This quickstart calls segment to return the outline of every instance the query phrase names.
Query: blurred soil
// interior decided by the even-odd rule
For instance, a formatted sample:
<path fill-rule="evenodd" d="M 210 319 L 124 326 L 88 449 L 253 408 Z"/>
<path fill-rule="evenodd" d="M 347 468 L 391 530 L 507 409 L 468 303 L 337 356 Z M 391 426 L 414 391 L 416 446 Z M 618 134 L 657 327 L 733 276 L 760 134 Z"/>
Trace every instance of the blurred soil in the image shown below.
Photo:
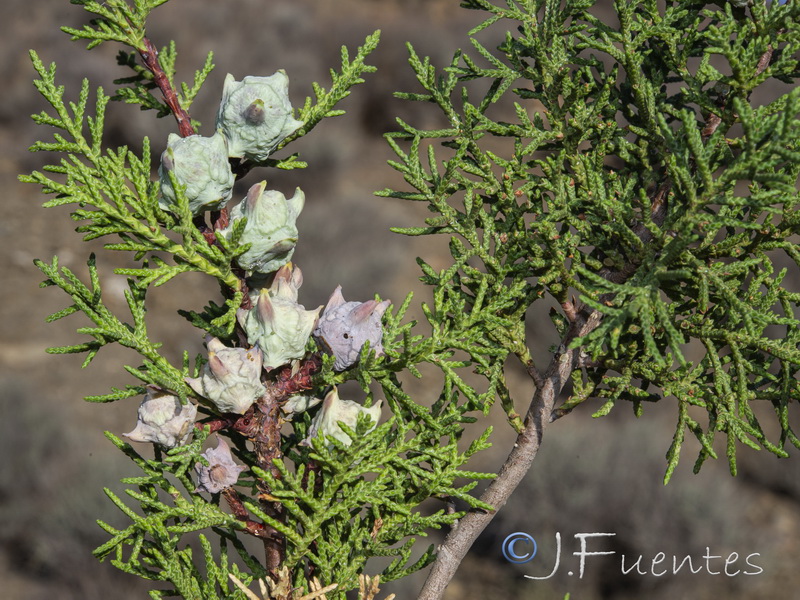
<path fill-rule="evenodd" d="M 2 219 L 0 393 L 0 597 L 6 600 L 144 598 L 151 585 L 94 560 L 90 551 L 107 539 L 94 522 L 97 517 L 121 527 L 126 523 L 102 492 L 104 485 L 121 494 L 120 478 L 137 474 L 101 434 L 106 429 L 118 434 L 133 428 L 138 398 L 98 407 L 80 399 L 130 382 L 121 365 L 137 359 L 119 348 L 106 349 L 84 370 L 79 369 L 83 357 L 45 355 L 45 348 L 77 342 L 76 328 L 86 325 L 78 315 L 47 325 L 44 318 L 67 305 L 58 289 L 38 290 L 41 277 L 31 260 L 55 256 L 84 278 L 87 254 L 96 251 L 110 307 L 124 313 L 124 280 L 111 272 L 124 258 L 101 251 L 101 243 L 82 243 L 67 209 L 42 209 L 38 189 L 17 182 L 16 175 L 40 168 L 47 157 L 25 151 L 42 134 L 27 116 L 44 108 L 32 85 L 33 72 L 26 50 L 35 48 L 45 62 L 58 61 L 58 79 L 74 99 L 82 76 L 111 90 L 111 80 L 126 74 L 113 60 L 118 48 L 107 45 L 88 52 L 57 29 L 59 25 L 82 26 L 85 13 L 65 0 L 5 0 L 0 28 L 4 90 L 0 111 L 0 170 L 5 206 Z M 560 599 L 570 590 L 573 599 L 686 599 L 791 597 L 800 584 L 794 558 L 800 554 L 800 462 L 742 451 L 739 477 L 731 478 L 724 463 L 707 464 L 699 475 L 691 475 L 691 446 L 669 486 L 661 485 L 674 408 L 667 399 L 637 422 L 622 406 L 608 418 L 592 421 L 589 410 L 577 410 L 551 427 L 531 474 L 470 555 L 448 591 L 447 599 L 523 598 Z M 481 16 L 458 8 L 455 0 L 271 0 L 176 0 L 156 10 L 149 34 L 159 46 L 174 38 L 179 51 L 179 79 L 187 80 L 212 48 L 217 68 L 191 111 L 209 133 L 224 76 L 267 75 L 282 67 L 291 77 L 290 93 L 296 107 L 310 93 L 312 80 L 327 86 L 328 68 L 337 66 L 340 45 L 353 48 L 380 27 L 383 41 L 369 62 L 379 68 L 343 103 L 348 114 L 323 124 L 295 147 L 311 165 L 304 171 L 268 174 L 270 186 L 289 193 L 299 184 L 308 198 L 300 220 L 301 240 L 295 258 L 306 274 L 300 300 L 309 308 L 323 303 L 339 283 L 347 299 L 365 299 L 376 293 L 399 302 L 410 289 L 417 293 L 411 317 L 421 317 L 418 305 L 428 294 L 420 287 L 415 256 L 423 256 L 436 267 L 446 264 L 446 240 L 423 240 L 390 234 L 388 227 L 418 224 L 428 213 L 414 204 L 373 197 L 374 190 L 404 185 L 386 163 L 392 156 L 380 134 L 393 128 L 395 115 L 424 128 L 439 122 L 431 107 L 411 106 L 392 97 L 394 90 L 416 91 L 404 44 L 407 40 L 441 67 L 447 64 L 456 48 L 469 48 L 466 32 Z M 199 309 L 218 292 L 202 277 L 184 277 L 151 293 L 149 327 L 171 358 L 201 350 L 202 337 L 174 314 L 177 308 Z M 667 555 L 702 557 L 707 550 L 715 555 L 746 555 L 759 552 L 760 575 L 620 575 L 619 555 Z M 142 135 L 149 135 L 158 154 L 174 124 L 128 106 L 113 105 L 107 120 L 108 144 L 140 147 Z M 579 532 L 613 532 L 617 535 L 601 549 L 614 549 L 618 556 L 589 558 L 584 577 L 565 575 Z M 502 557 L 499 544 L 514 530 L 534 534 L 547 560 L 513 568 Z M 497 470 L 513 439 L 499 412 L 490 416 L 496 430 L 493 448 L 475 460 L 475 470 Z M 546 307 L 530 315 L 530 331 L 539 342 L 534 352 L 543 361 L 554 339 L 547 325 Z M 563 567 L 557 576 L 540 582 L 521 577 L 550 571 L 556 531 L 563 537 Z M 529 383 L 516 371 L 509 377 L 521 411 L 531 392 Z M 413 599 L 425 573 L 384 588 Z M 263 174 L 251 173 L 236 191 L 239 196 Z M 430 389 L 418 383 L 414 389 L 423 399 Z"/>

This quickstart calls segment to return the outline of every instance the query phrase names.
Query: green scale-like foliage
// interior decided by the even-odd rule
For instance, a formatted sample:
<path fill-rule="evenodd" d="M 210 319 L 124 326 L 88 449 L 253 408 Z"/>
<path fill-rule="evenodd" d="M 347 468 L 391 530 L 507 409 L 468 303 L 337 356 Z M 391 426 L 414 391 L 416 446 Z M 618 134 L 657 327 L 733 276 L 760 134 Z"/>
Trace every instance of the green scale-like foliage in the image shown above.
<path fill-rule="evenodd" d="M 307 440 L 312 416 L 306 413 L 292 420 L 293 433 L 282 436 L 281 459 L 259 469 L 252 438 L 228 433 L 237 463 L 248 468 L 228 490 L 248 515 L 251 527 L 271 527 L 286 540 L 284 567 L 298 590 L 309 590 L 311 577 L 339 586 L 326 597 L 340 598 L 356 587 L 370 557 L 391 558 L 380 574 L 383 581 L 399 578 L 428 565 L 434 558 L 433 548 L 411 558 L 415 540 L 464 516 L 463 507 L 492 509 L 469 494 L 479 481 L 494 476 L 464 469 L 472 455 L 488 446 L 489 429 L 464 449 L 461 443 L 464 423 L 476 420 L 467 413 L 488 410 L 503 379 L 496 348 L 461 330 L 499 308 L 494 304 L 476 308 L 456 327 L 438 327 L 431 337 L 411 333 L 414 323 L 403 322 L 410 297 L 383 316 L 383 355 L 379 357 L 365 343 L 358 366 L 340 374 L 332 371 L 333 358 L 325 356 L 311 392 L 319 396 L 330 386 L 356 379 L 372 403 L 371 384 L 379 383 L 392 417 L 372 431 L 363 417 L 354 429 L 341 425 L 354 442 L 350 446 L 332 438 Z M 89 49 L 109 40 L 129 46 L 131 53 L 121 52 L 118 63 L 130 67 L 135 75 L 115 81 L 118 90 L 111 96 L 98 89 L 91 116 L 89 84 L 84 80 L 77 103 L 64 101 L 65 89 L 56 83 L 55 66 L 46 67 L 34 52 L 30 53 L 39 79 L 34 83 L 51 108 L 33 117 L 37 123 L 53 127 L 53 141 L 35 143 L 31 150 L 61 153 L 61 161 L 21 177 L 52 197 L 44 206 L 71 205 L 85 240 L 112 237 L 105 249 L 130 253 L 139 265 L 114 270 L 129 279 L 126 297 L 130 317 L 118 317 L 106 305 L 94 256 L 88 261 L 88 284 L 57 260 L 35 262 L 47 278 L 42 285 L 61 288 L 71 299 L 71 305 L 48 318 L 49 322 L 82 312 L 92 324 L 77 330 L 91 340 L 51 349 L 51 353 L 86 353 L 85 367 L 103 347 L 115 342 L 140 354 L 142 366 L 126 368 L 140 383 L 86 399 L 95 402 L 126 400 L 152 390 L 168 391 L 187 403 L 198 397 L 185 380 L 199 375 L 206 360 L 198 355 L 193 366 L 186 352 L 179 367 L 169 363 L 147 329 L 147 292 L 186 272 L 206 273 L 226 294 L 222 304 L 210 300 L 202 312 L 183 310 L 179 313 L 203 331 L 236 345 L 236 314 L 244 296 L 235 259 L 250 247 L 239 243 L 246 221 L 236 222 L 229 236 L 208 237 L 198 226 L 182 187 L 173 179 L 178 201 L 171 213 L 161 209 L 147 138 L 138 154 L 126 148 L 106 149 L 103 144 L 104 114 L 109 100 L 135 104 L 163 118 L 174 110 L 162 99 L 151 71 L 140 65 L 141 54 L 153 51 L 144 29 L 148 14 L 165 0 L 75 1 L 98 18 L 82 29 L 64 28 L 75 40 L 88 40 Z M 269 572 L 243 543 L 248 524 L 224 508 L 221 495 L 198 490 L 193 469 L 209 463 L 202 453 L 209 429 L 196 429 L 191 443 L 168 451 L 156 447 L 155 459 L 147 459 L 112 433 L 106 436 L 142 470 L 141 476 L 124 479 L 125 495 L 105 492 L 131 524 L 121 528 L 99 523 L 111 538 L 94 552 L 127 573 L 158 582 L 150 597 L 244 598 L 244 593 L 228 579 L 232 574 L 246 587 Z M 378 43 L 378 32 L 369 36 L 353 57 L 343 47 L 340 70 L 332 70 L 330 90 L 316 84 L 296 116 L 304 123 L 275 150 L 310 132 L 322 119 L 343 114 L 336 106 L 373 68 L 364 61 Z M 418 377 L 420 362 L 437 363 L 445 372 L 445 387 L 431 409 L 429 397 L 415 401 L 403 389 L 400 373 L 406 369 Z M 171 43 L 160 52 L 159 67 L 183 110 L 190 106 L 212 68 L 211 54 L 191 86 L 175 83 L 176 46 Z M 486 373 L 491 384 L 480 393 L 465 383 L 463 371 L 476 365 Z M 294 156 L 266 160 L 261 167 L 302 168 L 306 164 Z M 202 398 L 199 411 L 207 421 L 220 415 Z M 264 489 L 270 502 L 280 505 L 281 519 L 265 509 Z M 212 548 L 209 531 L 221 539 L 218 551 Z M 198 540 L 203 559 L 196 561 L 197 547 L 189 542 Z M 470 360 L 456 359 L 457 351 L 466 351 Z M 308 351 L 319 352 L 315 343 L 309 339 Z"/>
<path fill-rule="evenodd" d="M 155 356 L 139 350 L 148 345 L 154 352 L 158 345 L 149 342 L 144 327 L 144 295 L 149 286 L 160 286 L 182 273 L 196 271 L 212 276 L 232 294 L 221 307 L 212 301 L 203 313 L 180 311 L 192 323 L 219 337 L 230 337 L 242 298 L 239 281 L 231 265 L 249 246 L 237 244 L 246 222 L 237 223 L 230 237 L 217 236 L 215 244 L 210 244 L 196 226 L 183 193 L 172 215 L 158 207 L 158 182 L 152 180 L 149 139 L 144 139 L 141 157 L 126 147 L 103 150 L 104 115 L 109 99 L 141 104 L 141 109 L 158 108 L 158 116 L 167 116 L 169 110 L 152 96 L 153 85 L 139 77 L 115 82 L 136 84 L 111 97 L 97 89 L 94 115 L 88 114 L 89 82 L 84 79 L 77 104 L 64 101 L 65 88 L 56 84 L 56 65 L 45 66 L 33 50 L 30 55 L 39 77 L 34 83 L 53 110 L 32 116 L 38 124 L 54 127 L 53 142 L 35 142 L 30 151 L 63 153 L 61 161 L 19 178 L 23 181 L 39 185 L 44 193 L 56 196 L 44 206 L 78 205 L 71 218 L 84 224 L 78 228 L 86 241 L 116 235 L 121 241 L 106 243 L 105 249 L 132 252 L 135 260 L 143 262 L 140 268 L 115 268 L 115 273 L 130 277 L 128 299 L 135 321 L 134 327 L 120 323 L 102 304 L 100 284 L 92 258 L 89 266 L 93 282 L 90 293 L 69 270 L 59 270 L 55 258 L 51 265 L 37 260 L 36 265 L 49 277 L 43 285 L 57 285 L 76 300 L 75 305 L 50 317 L 54 320 L 80 310 L 87 313 L 99 328 L 79 331 L 94 336 L 98 342 L 53 349 L 53 353 L 90 352 L 86 365 L 102 345 L 122 338 L 112 330 L 123 326 L 134 331 L 139 344 L 125 343 L 153 362 Z M 101 3 L 74 1 L 100 17 L 81 30 L 63 28 L 76 39 L 90 39 L 89 49 L 104 41 L 119 41 L 140 51 L 147 14 L 166 0 L 138 1 L 132 7 L 122 0 Z M 305 125 L 282 143 L 281 147 L 309 132 L 321 119 L 344 114 L 333 107 L 350 93 L 349 88 L 363 82 L 360 74 L 374 70 L 364 59 L 378 45 L 378 32 L 369 36 L 353 61 L 343 47 L 341 73 L 332 69 L 333 85 L 330 91 L 315 83 L 316 103 L 308 97 L 298 115 Z M 184 108 L 189 105 L 211 69 L 210 57 L 203 69 L 197 72 L 192 89 L 182 83 Z M 268 166 L 290 169 L 307 166 L 293 157 L 268 161 Z M 161 54 L 166 56 L 166 72 L 172 84 L 176 51 L 172 44 Z M 162 386 L 165 382 L 150 378 L 144 381 Z M 178 233 L 180 242 L 166 233 Z M 163 260 L 162 255 L 170 256 L 171 262 Z M 163 357 L 162 368 L 169 370 Z M 125 64 L 133 62 L 129 54 Z M 165 389 L 177 389 L 164 384 Z"/>
<path fill-rule="evenodd" d="M 474 507 L 491 508 L 467 494 L 479 481 L 493 476 L 460 469 L 474 453 L 487 447 L 488 431 L 464 452 L 458 450 L 459 435 L 454 434 L 439 444 L 432 441 L 429 433 L 411 425 L 391 420 L 365 435 L 366 427 L 343 428 L 355 440 L 349 447 L 334 439 L 325 442 L 315 438 L 312 449 L 301 449 L 306 456 L 291 456 L 300 467 L 293 473 L 279 463 L 280 478 L 255 467 L 256 474 L 270 483 L 271 491 L 290 515 L 289 524 L 281 523 L 260 512 L 255 504 L 246 505 L 258 516 L 286 535 L 289 548 L 285 565 L 292 569 L 305 560 L 323 581 L 335 581 L 346 589 L 353 588 L 370 557 L 396 557 L 380 574 L 383 581 L 397 579 L 428 565 L 434 556 L 432 546 L 415 561 L 409 561 L 416 536 L 426 536 L 430 530 L 453 524 L 464 512 L 447 511 L 443 507 L 430 514 L 423 514 L 418 507 L 428 497 L 459 499 Z M 467 485 L 456 484 L 456 480 L 473 480 Z"/>
<path fill-rule="evenodd" d="M 506 2 L 468 0 L 462 5 L 491 13 L 471 34 L 476 57 L 459 52 L 442 74 L 411 49 L 411 62 L 424 91 L 400 96 L 436 105 L 447 125 L 438 130 L 419 130 L 405 123 L 387 138 L 400 159 L 393 164 L 414 191 L 384 190 L 383 195 L 427 203 L 434 216 L 423 226 L 396 230 L 409 235 L 448 234 L 454 267 L 438 273 L 422 262 L 423 280 L 436 286 L 437 307 L 429 313 L 436 332 L 456 331 L 475 364 L 490 367 L 512 352 L 527 362 L 521 319 L 532 300 L 549 295 L 562 305 L 576 292 L 588 313 L 599 312 L 600 324 L 570 345 L 585 352 L 584 366 L 573 373 L 573 390 L 559 414 L 590 398 L 604 401 L 596 415 L 606 415 L 619 400 L 630 400 L 640 415 L 643 402 L 672 397 L 678 408 L 678 424 L 668 456 L 667 481 L 676 465 L 686 429 L 703 444 L 695 469 L 715 454 L 715 433 L 727 435 L 726 453 L 734 474 L 737 443 L 787 456 L 785 444 L 800 445 L 788 419 L 788 406 L 799 398 L 798 295 L 785 284 L 798 276 L 798 174 L 800 170 L 800 90 L 776 93 L 798 79 L 798 6 L 753 2 L 746 13 L 722 2 L 718 8 L 698 2 L 614 1 L 615 18 L 599 20 L 590 0 Z M 756 415 L 758 404 L 772 405 L 781 429 L 780 440 L 768 441 Z M 481 31 L 515 25 L 494 53 L 480 43 Z M 755 103 L 755 89 L 773 90 L 774 101 Z M 554 317 L 562 335 L 567 323 L 560 313 Z"/>
<path fill-rule="evenodd" d="M 153 459 L 146 459 L 114 435 L 107 433 L 107 437 L 143 471 L 142 476 L 123 479 L 122 483 L 137 488 L 126 490 L 127 495 L 141 506 L 143 514 L 138 514 L 109 489 L 104 490 L 109 498 L 132 522 L 127 528 L 120 530 L 104 522 L 98 523 L 112 538 L 93 552 L 101 559 L 113 554 L 112 564 L 120 570 L 143 578 L 170 584 L 170 588 L 150 591 L 152 599 L 178 595 L 182 597 L 212 600 L 219 598 L 242 599 L 246 597 L 228 579 L 229 572 L 248 584 L 255 577 L 263 577 L 265 573 L 256 558 L 249 553 L 235 533 L 239 526 L 237 520 L 214 503 L 208 503 L 196 490 L 189 473 L 193 465 L 201 458 L 199 453 L 208 433 L 200 432 L 192 443 Z M 207 537 L 200 533 L 199 540 L 206 568 L 201 572 L 193 560 L 193 549 L 182 541 L 183 535 L 210 529 L 220 537 L 220 547 L 216 558 Z M 242 563 L 247 566 L 250 574 L 241 572 L 238 565 L 228 560 L 228 546 L 233 547 Z"/>

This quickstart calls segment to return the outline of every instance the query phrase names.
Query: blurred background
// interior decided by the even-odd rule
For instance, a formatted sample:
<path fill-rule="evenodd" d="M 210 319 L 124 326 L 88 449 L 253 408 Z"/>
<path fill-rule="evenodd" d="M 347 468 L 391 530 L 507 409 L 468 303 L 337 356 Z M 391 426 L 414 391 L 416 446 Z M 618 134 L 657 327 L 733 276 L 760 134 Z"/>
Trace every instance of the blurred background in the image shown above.
<path fill-rule="evenodd" d="M 106 348 L 86 370 L 79 369 L 83 357 L 46 355 L 45 347 L 77 342 L 76 328 L 87 324 L 77 315 L 47 326 L 46 316 L 66 306 L 67 297 L 57 289 L 38 290 L 41 275 L 31 261 L 58 257 L 83 277 L 88 253 L 102 249 L 99 243 L 83 244 L 66 208 L 42 210 L 38 188 L 17 182 L 16 175 L 38 169 L 48 157 L 25 151 L 37 139 L 47 137 L 28 117 L 46 107 L 31 85 L 34 74 L 26 51 L 36 48 L 44 62 L 58 61 L 58 81 L 74 99 L 82 76 L 110 90 L 112 79 L 128 74 L 114 62 L 118 48 L 107 44 L 89 52 L 59 31 L 58 25 L 82 26 L 86 13 L 66 0 L 4 0 L 0 36 L 4 87 L 0 109 L 0 170 L 4 208 L 2 220 L 0 389 L 0 597 L 6 600 L 144 598 L 151 586 L 92 558 L 90 550 L 107 540 L 95 518 L 120 526 L 126 522 L 102 492 L 104 485 L 120 493 L 119 479 L 137 473 L 103 436 L 103 429 L 119 434 L 133 429 L 139 398 L 96 407 L 81 399 L 131 382 L 121 365 L 139 361 L 119 348 Z M 622 406 L 605 419 L 591 420 L 592 407 L 580 408 L 550 427 L 532 471 L 468 556 L 448 591 L 447 599 L 512 598 L 560 599 L 569 591 L 573 600 L 617 599 L 800 598 L 800 574 L 794 560 L 800 553 L 800 460 L 781 461 L 763 452 L 741 452 L 739 477 L 731 478 L 724 461 L 706 463 L 699 475 L 690 473 L 697 447 L 687 443 L 682 462 L 668 487 L 662 485 L 675 408 L 668 398 L 637 419 Z M 324 123 L 293 147 L 311 166 L 302 172 L 268 173 L 270 187 L 289 193 L 299 184 L 307 195 L 295 261 L 306 274 L 300 300 L 309 308 L 323 303 L 339 283 L 347 299 L 364 300 L 376 293 L 399 302 L 411 288 L 417 293 L 411 316 L 421 316 L 417 305 L 425 298 L 414 257 L 422 256 L 436 267 L 446 263 L 446 240 L 422 240 L 390 234 L 388 227 L 419 224 L 428 213 L 415 204 L 373 197 L 374 190 L 404 185 L 385 160 L 393 157 L 380 134 L 393 128 L 395 115 L 424 128 L 438 123 L 435 110 L 394 100 L 392 91 L 417 91 L 404 44 L 408 41 L 440 67 L 447 64 L 456 48 L 470 48 L 466 33 L 482 16 L 459 8 L 456 0 L 227 0 L 175 0 L 153 13 L 149 34 L 159 48 L 174 38 L 178 49 L 178 80 L 188 80 L 212 48 L 217 68 L 190 112 L 210 134 L 224 76 L 267 75 L 282 67 L 290 75 L 292 104 L 299 106 L 315 81 L 328 86 L 328 68 L 338 66 L 340 45 L 355 49 L 375 28 L 383 31 L 381 44 L 368 62 L 379 67 L 343 104 L 348 114 Z M 150 330 L 172 358 L 202 350 L 202 337 L 173 312 L 179 307 L 199 310 L 217 289 L 202 277 L 180 277 L 149 296 Z M 143 134 L 150 136 L 155 156 L 162 151 L 175 122 L 123 105 L 111 105 L 107 121 L 107 144 L 140 147 Z M 496 428 L 493 448 L 474 460 L 475 470 L 497 470 L 514 441 L 499 409 L 489 417 Z M 538 540 L 539 552 L 532 562 L 515 567 L 502 558 L 501 543 L 512 532 L 527 532 Z M 110 272 L 124 257 L 97 253 L 108 305 L 124 315 L 124 279 Z M 531 314 L 529 325 L 541 363 L 554 339 L 545 308 Z M 615 533 L 588 543 L 588 551 L 614 551 L 614 555 L 588 556 L 583 577 L 578 574 L 578 533 Z M 520 412 L 525 410 L 533 388 L 520 373 L 509 375 Z M 425 573 L 383 588 L 414 599 Z M 561 538 L 561 566 L 552 578 L 534 581 L 554 571 L 557 533 Z M 239 183 L 237 197 L 265 174 L 261 171 Z M 696 572 L 671 570 L 688 555 Z M 496 27 L 482 39 L 500 41 L 504 31 Z M 622 554 L 628 569 L 639 559 L 639 572 L 621 573 Z"/>

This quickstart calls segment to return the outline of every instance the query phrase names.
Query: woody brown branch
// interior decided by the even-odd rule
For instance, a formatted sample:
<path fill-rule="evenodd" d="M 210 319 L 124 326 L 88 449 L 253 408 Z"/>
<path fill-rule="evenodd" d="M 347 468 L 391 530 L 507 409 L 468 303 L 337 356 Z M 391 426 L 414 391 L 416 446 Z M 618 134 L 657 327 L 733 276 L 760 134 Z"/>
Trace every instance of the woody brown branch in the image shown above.
<path fill-rule="evenodd" d="M 209 427 L 212 433 L 224 430 L 234 431 L 253 442 L 258 466 L 269 473 L 276 479 L 282 477 L 274 462 L 283 459 L 281 448 L 281 407 L 292 395 L 313 388 L 312 378 L 321 368 L 321 358 L 315 354 L 300 362 L 295 370 L 290 364 L 275 371 L 271 381 L 266 382 L 267 392 L 243 415 L 225 415 L 194 425 L 199 429 Z M 234 516 L 244 524 L 246 532 L 263 540 L 265 551 L 265 566 L 270 573 L 276 574 L 285 560 L 286 545 L 285 536 L 267 524 L 253 521 L 234 488 L 228 488 L 222 492 Z M 259 502 L 266 515 L 283 523 L 285 517 L 282 504 L 274 499 L 266 482 L 258 481 Z"/>
<path fill-rule="evenodd" d="M 530 468 L 538 453 L 546 426 L 550 423 L 556 402 L 573 371 L 581 365 L 581 347 L 569 349 L 573 340 L 586 336 L 598 326 L 602 319 L 602 314 L 587 306 L 580 307 L 574 306 L 569 310 L 573 317 L 567 330 L 547 369 L 543 375 L 529 406 L 525 419 L 523 431 L 518 435 L 513 448 L 496 477 L 479 500 L 495 508 L 490 512 L 474 509 L 461 519 L 456 529 L 451 530 L 438 550 L 436 559 L 417 600 L 439 600 L 464 557 L 480 534 L 504 505 Z M 655 191 L 651 206 L 651 220 L 658 226 L 662 225 L 667 213 L 667 201 L 671 185 L 667 180 Z M 637 261 L 632 261 L 619 271 L 604 269 L 599 273 L 605 278 L 620 283 L 631 277 L 638 267 Z M 653 239 L 653 233 L 642 224 L 633 224 L 632 229 L 645 244 Z M 611 295 L 600 296 L 600 302 L 610 299 Z"/>
<path fill-rule="evenodd" d="M 290 396 L 313 387 L 312 379 L 321 366 L 321 361 L 318 355 L 313 355 L 294 369 L 289 364 L 277 370 L 272 381 L 267 383 L 268 390 L 258 401 L 254 412 L 255 418 L 255 426 L 252 437 L 258 466 L 277 480 L 282 476 L 275 463 L 283 458 L 281 447 L 281 407 Z M 285 559 L 286 547 L 286 538 L 271 527 L 266 526 L 271 535 L 264 542 L 267 570 L 275 575 Z M 258 481 L 259 499 L 265 513 L 272 518 L 281 522 L 286 521 L 283 505 L 272 497 L 267 482 Z"/>
<path fill-rule="evenodd" d="M 533 361 L 529 359 L 525 364 L 525 369 L 527 373 L 533 381 L 536 388 L 542 387 L 543 382 L 542 376 L 536 367 Z"/>

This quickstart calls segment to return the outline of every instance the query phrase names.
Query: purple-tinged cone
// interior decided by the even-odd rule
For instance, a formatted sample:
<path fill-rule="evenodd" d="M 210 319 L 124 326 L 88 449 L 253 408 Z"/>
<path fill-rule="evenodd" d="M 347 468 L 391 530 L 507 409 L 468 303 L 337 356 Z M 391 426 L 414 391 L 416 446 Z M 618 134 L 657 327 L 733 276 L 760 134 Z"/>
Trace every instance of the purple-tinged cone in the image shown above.
<path fill-rule="evenodd" d="M 343 371 L 356 363 L 362 348 L 367 341 L 378 356 L 383 355 L 381 320 L 391 301 L 387 300 L 380 302 L 373 300 L 365 302 L 346 302 L 341 291 L 341 286 L 338 286 L 330 298 L 313 334 L 323 347 L 335 357 L 334 370 Z"/>
<path fill-rule="evenodd" d="M 207 466 L 199 462 L 195 464 L 195 470 L 198 476 L 198 484 L 196 492 L 204 491 L 212 494 L 217 493 L 233 485 L 237 482 L 239 475 L 246 467 L 235 463 L 227 444 L 222 438 L 218 438 L 218 446 L 213 449 L 209 448 L 202 455 L 210 464 Z"/>

